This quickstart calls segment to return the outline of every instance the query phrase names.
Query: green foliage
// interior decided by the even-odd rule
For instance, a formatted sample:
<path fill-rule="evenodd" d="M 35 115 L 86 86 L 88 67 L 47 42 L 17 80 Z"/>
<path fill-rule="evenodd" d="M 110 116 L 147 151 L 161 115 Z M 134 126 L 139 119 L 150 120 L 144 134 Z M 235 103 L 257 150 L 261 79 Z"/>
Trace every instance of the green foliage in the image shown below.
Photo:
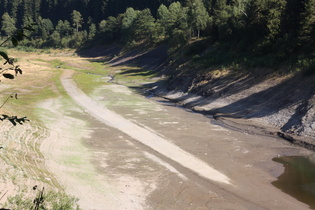
<path fill-rule="evenodd" d="M 102 20 L 99 24 L 99 31 L 100 33 L 104 33 L 106 30 L 106 24 L 107 24 L 106 20 Z"/>
<path fill-rule="evenodd" d="M 16 30 L 15 23 L 16 23 L 14 19 L 10 17 L 10 16 L 7 12 L 3 14 L 2 17 L 1 26 L 2 24 L 1 30 L 4 31 L 7 36 L 10 36 L 14 34 L 17 29 Z"/>
<path fill-rule="evenodd" d="M 96 26 L 94 23 L 92 23 L 89 28 L 88 39 L 91 40 L 93 39 L 97 31 Z"/>
<path fill-rule="evenodd" d="M 14 79 L 18 74 L 22 74 L 22 72 L 23 72 L 19 66 L 20 65 L 15 65 L 15 61 L 17 61 L 13 58 L 10 58 L 6 52 L 0 50 L 0 55 L 5 61 L 3 65 L 3 68 L 0 68 L 0 74 L 3 78 L 10 79 Z M 18 43 L 22 41 L 24 37 L 26 37 L 24 30 L 25 31 L 32 31 L 33 29 L 29 26 L 25 26 L 22 30 L 18 30 L 12 35 L 6 38 L 0 45 L 0 47 L 1 47 L 10 40 L 13 45 L 17 47 Z M 21 117 L 14 116 L 10 116 L 3 114 L 0 118 L 1 121 L 6 120 L 10 121 L 14 126 L 18 124 L 22 124 L 29 120 L 25 117 L 19 118 Z M 17 93 L 14 92 L 6 99 L 0 107 L 0 109 L 6 104 L 9 99 L 13 98 L 17 99 Z M 9 65 L 9 67 L 6 66 Z"/>
<path fill-rule="evenodd" d="M 72 14 L 71 18 L 72 17 L 73 26 L 76 28 L 76 32 L 80 31 L 79 30 L 79 28 L 81 28 L 83 23 L 83 19 L 81 13 L 79 11 L 73 10 Z"/>
<path fill-rule="evenodd" d="M 50 37 L 51 41 L 51 46 L 54 46 L 52 47 L 57 48 L 61 46 L 61 37 L 59 32 L 58 31 L 54 31 Z"/>
<path fill-rule="evenodd" d="M 298 36 L 299 44 L 302 45 L 307 46 L 308 49 L 310 45 L 314 47 L 315 43 L 315 0 L 306 0 L 301 2 L 303 2 L 303 9 L 301 13 L 300 28 Z"/>
<path fill-rule="evenodd" d="M 127 8 L 125 13 L 123 14 L 122 25 L 122 30 L 130 30 L 130 29 L 132 26 L 139 12 L 140 11 L 137 11 L 132 8 Z"/>
<path fill-rule="evenodd" d="M 198 39 L 200 35 L 200 30 L 205 30 L 205 29 L 210 21 L 210 18 L 208 13 L 202 1 L 203 0 L 194 0 L 191 5 L 190 8 L 190 21 L 193 28 L 193 29 L 198 31 L 197 34 Z"/>
<path fill-rule="evenodd" d="M 6 203 L 4 207 L 12 209 L 32 209 L 61 210 L 78 210 L 80 209 L 77 203 L 78 199 L 71 197 L 67 195 L 63 192 L 48 191 L 47 193 L 42 190 L 38 190 L 38 194 L 36 195 L 35 199 L 28 198 L 22 193 L 9 198 L 7 203 Z M 37 191 L 36 186 L 33 189 Z"/>
<path fill-rule="evenodd" d="M 149 43 L 153 43 L 154 42 L 155 34 L 154 35 L 155 29 L 155 19 L 152 15 L 150 10 L 148 9 L 144 9 L 146 10 L 139 11 L 133 23 L 134 31 L 133 29 L 134 39 L 135 41 L 139 41 L 143 40 Z"/>
<path fill-rule="evenodd" d="M 176 1 L 162 0 L 143 1 L 139 0 L 132 1 L 118 0 L 113 1 L 105 0 L 67 0 L 63 1 L 43 0 L 18 0 L 14 1 L 4 1 L 0 10 L 3 15 L 1 33 L 9 35 L 14 34 L 15 26 L 22 25 L 29 25 L 35 20 L 36 24 L 34 32 L 25 33 L 24 35 L 36 37 L 31 40 L 21 42 L 25 46 L 38 48 L 53 47 L 57 48 L 70 47 L 79 47 L 87 41 L 93 42 L 93 38 L 103 42 L 110 42 L 117 41 L 128 47 L 140 44 L 152 45 L 159 42 L 168 41 L 173 51 L 185 45 L 192 39 L 201 35 L 222 47 L 229 46 L 228 50 L 232 50 L 231 54 L 241 53 L 250 55 L 259 63 L 269 64 L 276 63 L 280 64 L 286 60 L 295 65 L 298 60 L 296 54 L 301 54 L 306 58 L 314 52 L 315 38 L 315 0 L 180 0 Z M 11 40 L 14 46 L 23 36 L 17 34 L 16 39 Z M 274 62 L 275 57 L 280 61 Z M 264 55 L 268 59 L 263 59 Z"/>
<path fill-rule="evenodd" d="M 121 27 L 122 33 L 122 41 L 127 44 L 133 42 L 135 37 L 134 36 L 133 26 L 134 24 L 135 19 L 136 19 L 139 12 L 140 11 L 137 11 L 132 8 L 127 8 L 125 13 L 123 15 Z"/>
<path fill-rule="evenodd" d="M 58 31 L 60 35 L 64 36 L 68 36 L 71 33 L 72 29 L 70 25 L 69 21 L 65 20 L 66 21 L 59 20 L 57 25 L 56 26 L 56 31 Z"/>
<path fill-rule="evenodd" d="M 105 38 L 111 40 L 115 38 L 116 37 L 117 37 L 119 29 L 120 24 L 120 20 L 118 18 L 110 16 L 106 21 L 106 24 L 104 30 Z"/>
<path fill-rule="evenodd" d="M 162 29 L 161 34 L 163 37 L 167 32 L 169 36 L 169 31 L 168 31 L 170 27 L 170 13 L 168 9 L 165 5 L 162 4 L 158 9 L 157 14 L 158 18 L 157 22 L 160 24 Z"/>
<path fill-rule="evenodd" d="M 42 39 L 46 39 L 51 33 L 54 29 L 54 26 L 50 19 L 44 19 L 41 17 L 39 17 L 37 21 L 38 27 L 38 33 L 44 38 Z"/>

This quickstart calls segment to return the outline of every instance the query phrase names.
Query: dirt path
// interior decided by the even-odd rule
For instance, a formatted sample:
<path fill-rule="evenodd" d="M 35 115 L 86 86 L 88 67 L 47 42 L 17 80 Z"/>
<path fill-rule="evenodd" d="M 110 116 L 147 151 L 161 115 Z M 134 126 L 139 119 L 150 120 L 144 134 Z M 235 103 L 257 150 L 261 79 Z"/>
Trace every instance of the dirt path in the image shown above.
<path fill-rule="evenodd" d="M 226 184 L 231 184 L 230 179 L 226 176 L 208 165 L 202 161 L 161 137 L 159 134 L 135 124 L 119 115 L 113 112 L 98 104 L 90 98 L 77 88 L 75 84 L 71 78 L 71 73 L 67 72 L 60 78 L 65 89 L 70 96 L 83 108 L 94 117 L 109 126 L 117 129 L 121 131 L 136 140 L 149 147 L 157 152 L 174 161 L 200 175 L 207 179 Z"/>

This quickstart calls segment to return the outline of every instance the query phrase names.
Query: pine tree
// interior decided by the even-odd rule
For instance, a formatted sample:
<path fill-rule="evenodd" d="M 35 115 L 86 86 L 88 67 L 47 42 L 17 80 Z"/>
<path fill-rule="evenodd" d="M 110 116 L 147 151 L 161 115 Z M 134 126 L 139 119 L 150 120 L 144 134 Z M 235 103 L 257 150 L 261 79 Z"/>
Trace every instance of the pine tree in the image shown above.
<path fill-rule="evenodd" d="M 265 17 L 266 21 L 267 33 L 265 37 L 266 39 L 270 41 L 274 41 L 280 33 L 281 29 L 281 19 L 285 10 L 286 2 L 285 0 L 269 0 L 266 13 L 267 13 Z"/>
<path fill-rule="evenodd" d="M 99 31 L 100 33 L 104 33 L 106 30 L 106 24 L 107 24 L 106 20 L 102 20 L 101 22 L 100 20 L 99 27 Z"/>
<path fill-rule="evenodd" d="M 134 37 L 133 26 L 135 19 L 136 19 L 139 12 L 140 11 L 137 11 L 132 8 L 127 8 L 125 13 L 123 14 L 122 23 L 121 30 L 122 28 L 122 38 L 123 42 L 128 43 L 134 41 Z"/>
<path fill-rule="evenodd" d="M 79 28 L 81 28 L 83 23 L 83 19 L 81 13 L 75 10 L 73 10 L 72 15 L 72 19 L 73 25 L 75 28 L 76 32 L 80 31 L 79 30 Z"/>
<path fill-rule="evenodd" d="M 209 22 L 210 18 L 208 13 L 202 1 L 203 0 L 194 0 L 190 8 L 190 19 L 193 29 L 197 30 L 197 36 L 199 40 L 200 34 L 200 30 L 204 30 Z"/>
<path fill-rule="evenodd" d="M 104 31 L 106 34 L 106 38 L 113 39 L 117 35 L 119 28 L 119 19 L 112 16 L 111 16 L 106 20 L 105 31 Z"/>
<path fill-rule="evenodd" d="M 58 48 L 60 46 L 61 42 L 61 37 L 59 32 L 58 31 L 54 31 L 51 35 L 50 37 L 52 45 L 54 48 Z"/>
<path fill-rule="evenodd" d="M 134 26 L 134 35 L 136 39 L 136 41 L 140 41 L 143 40 L 147 41 L 151 43 L 155 37 L 155 32 L 154 34 L 155 28 L 155 19 L 152 15 L 150 10 L 149 9 L 145 9 L 141 11 L 140 10 L 135 20 L 134 21 L 133 28 Z"/>
<path fill-rule="evenodd" d="M 298 37 L 299 39 L 300 44 L 305 44 L 303 45 L 311 44 L 315 44 L 315 0 L 304 0 L 303 2 L 304 6 L 304 10 L 301 15 L 300 28 Z"/>
<path fill-rule="evenodd" d="M 188 26 L 187 21 L 187 9 L 182 7 L 181 3 L 179 2 L 174 2 L 167 8 L 166 6 L 162 5 L 159 7 L 158 12 L 158 21 L 156 21 L 160 24 L 164 31 L 166 35 L 166 37 L 170 38 L 173 36 L 175 28 L 176 29 L 178 29 L 183 32 L 187 30 Z"/>
<path fill-rule="evenodd" d="M 9 36 L 13 35 L 16 30 L 17 30 L 15 24 L 15 20 L 13 18 L 12 19 L 8 13 L 4 13 L 2 17 L 2 22 L 1 20 L 2 25 L 1 30 L 4 31 L 7 36 Z"/>
<path fill-rule="evenodd" d="M 171 28 L 172 24 L 170 21 L 170 13 L 167 7 L 163 4 L 162 3 L 158 9 L 157 14 L 158 19 L 157 21 L 160 25 L 162 29 L 162 34 L 160 35 L 165 35 L 169 36 L 170 34 L 169 29 Z"/>
<path fill-rule="evenodd" d="M 59 20 L 57 25 L 56 27 L 56 31 L 58 31 L 59 32 L 61 36 L 67 36 L 71 33 L 72 29 L 70 24 L 69 21 L 65 20 L 66 21 Z"/>
<path fill-rule="evenodd" d="M 38 26 L 40 35 L 44 38 L 43 39 L 49 38 L 48 37 L 54 29 L 54 26 L 50 19 L 46 19 L 41 17 L 39 17 L 37 21 Z"/>
<path fill-rule="evenodd" d="M 97 29 L 95 24 L 93 23 L 92 23 L 89 28 L 88 39 L 92 40 L 94 37 L 96 33 Z"/>
<path fill-rule="evenodd" d="M 123 14 L 122 25 L 122 29 L 124 30 L 128 30 L 132 25 L 137 16 L 138 12 L 139 11 L 136 11 L 132 8 L 128 7 L 130 8 L 127 8 L 125 13 Z"/>

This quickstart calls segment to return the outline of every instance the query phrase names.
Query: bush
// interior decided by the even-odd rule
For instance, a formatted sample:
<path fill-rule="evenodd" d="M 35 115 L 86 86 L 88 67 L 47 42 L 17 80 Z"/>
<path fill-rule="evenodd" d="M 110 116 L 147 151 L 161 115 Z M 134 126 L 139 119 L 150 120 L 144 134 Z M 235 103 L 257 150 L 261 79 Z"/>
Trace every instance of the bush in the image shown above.
<path fill-rule="evenodd" d="M 77 203 L 78 199 L 69 196 L 63 192 L 48 191 L 47 193 L 43 193 L 43 200 L 40 202 L 39 209 L 52 210 L 80 210 L 80 209 Z M 27 198 L 26 195 L 22 193 L 8 198 L 8 200 L 4 207 L 6 208 L 15 209 L 32 209 L 36 206 L 34 201 L 40 197 L 39 194 L 41 193 L 39 192 L 35 199 Z"/>

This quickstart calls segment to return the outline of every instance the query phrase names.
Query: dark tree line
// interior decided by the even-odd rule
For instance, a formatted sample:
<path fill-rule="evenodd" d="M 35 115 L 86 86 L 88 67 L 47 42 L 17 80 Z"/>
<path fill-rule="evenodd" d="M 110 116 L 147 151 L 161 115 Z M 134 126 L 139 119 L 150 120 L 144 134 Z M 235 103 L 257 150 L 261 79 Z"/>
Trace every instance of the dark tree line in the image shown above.
<path fill-rule="evenodd" d="M 16 20 L 18 25 L 22 25 L 27 18 L 35 19 L 39 16 L 50 19 L 55 26 L 59 20 L 70 20 L 73 10 L 79 11 L 82 15 L 83 19 L 88 20 L 89 18 L 93 20 L 95 24 L 98 23 L 102 20 L 110 16 L 116 16 L 121 13 L 125 12 L 126 8 L 131 7 L 140 10 L 147 8 L 155 12 L 162 3 L 167 5 L 173 2 L 172 0 L 153 0 L 149 1 L 137 0 L 129 1 L 131 0 L 0 0 L 0 14 L 4 14 L 6 12 L 13 18 Z M 88 24 L 86 21 L 85 29 L 88 29 Z"/>
<path fill-rule="evenodd" d="M 169 41 L 173 48 L 183 46 L 193 38 L 205 37 L 213 42 L 217 42 L 230 47 L 240 52 L 248 52 L 257 54 L 265 54 L 277 52 L 277 56 L 284 58 L 295 53 L 309 54 L 313 55 L 315 43 L 315 0 L 183 0 L 179 1 L 165 0 L 153 0 L 149 1 L 137 0 L 131 1 L 125 0 L 0 0 L 0 15 L 2 15 L 1 34 L 8 35 L 14 33 L 15 28 L 28 25 L 32 22 L 36 23 L 32 41 L 26 44 L 37 47 L 78 47 L 84 42 L 95 38 L 99 40 L 120 42 L 128 46 L 141 43 L 154 44 L 163 41 Z"/>

